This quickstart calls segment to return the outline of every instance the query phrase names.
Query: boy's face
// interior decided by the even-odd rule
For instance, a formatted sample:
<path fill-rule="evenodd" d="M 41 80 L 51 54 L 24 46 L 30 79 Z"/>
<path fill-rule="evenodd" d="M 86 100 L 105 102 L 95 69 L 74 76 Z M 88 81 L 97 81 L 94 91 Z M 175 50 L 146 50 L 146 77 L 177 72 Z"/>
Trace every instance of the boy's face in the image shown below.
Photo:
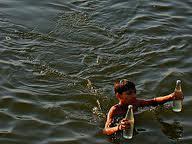
<path fill-rule="evenodd" d="M 124 101 L 125 103 L 132 102 L 134 99 L 135 101 L 136 95 L 136 94 L 135 90 L 129 90 L 124 92 L 120 95 L 120 99 Z"/>

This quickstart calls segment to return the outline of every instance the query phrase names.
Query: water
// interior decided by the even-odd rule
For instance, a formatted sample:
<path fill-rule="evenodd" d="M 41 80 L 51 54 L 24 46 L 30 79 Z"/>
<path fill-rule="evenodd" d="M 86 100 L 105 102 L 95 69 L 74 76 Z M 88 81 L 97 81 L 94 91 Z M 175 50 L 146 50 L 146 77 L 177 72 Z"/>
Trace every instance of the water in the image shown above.
<path fill-rule="evenodd" d="M 98 117 L 93 114 L 92 110 L 97 104 L 98 99 L 105 114 L 113 104 L 117 102 L 113 92 L 113 84 L 115 80 L 126 78 L 136 82 L 138 97 L 147 98 L 168 94 L 174 90 L 175 82 L 179 78 L 182 82 L 182 87 L 185 98 L 183 102 L 183 111 L 176 114 L 172 112 L 170 108 L 159 107 L 154 110 L 148 110 L 141 113 L 135 118 L 135 124 L 138 134 L 131 139 L 131 143 L 142 143 L 151 144 L 158 142 L 162 144 L 173 143 L 181 143 L 188 144 L 192 142 L 191 105 L 192 105 L 191 90 L 192 64 L 191 50 L 192 32 L 192 4 L 191 0 L 181 1 L 177 0 L 173 1 L 132 0 L 128 1 L 112 0 L 73 0 L 69 1 L 51 0 L 38 1 L 26 0 L 1 0 L 0 3 L 0 143 L 5 144 L 58 144 L 62 143 L 67 144 L 104 144 L 109 143 L 108 138 L 100 134 L 100 132 L 104 126 L 104 119 Z"/>

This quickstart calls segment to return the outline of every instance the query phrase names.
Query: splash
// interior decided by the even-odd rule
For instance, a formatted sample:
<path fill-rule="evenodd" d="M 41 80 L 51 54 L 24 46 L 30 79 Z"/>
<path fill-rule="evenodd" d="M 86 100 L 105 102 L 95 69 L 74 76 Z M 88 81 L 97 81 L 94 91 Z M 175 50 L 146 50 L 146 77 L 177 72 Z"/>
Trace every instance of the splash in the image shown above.
<path fill-rule="evenodd" d="M 101 107 L 101 105 L 99 101 L 100 100 L 96 100 L 97 106 L 93 107 L 92 112 L 97 118 L 101 120 L 105 120 L 106 118 L 106 116 Z"/>

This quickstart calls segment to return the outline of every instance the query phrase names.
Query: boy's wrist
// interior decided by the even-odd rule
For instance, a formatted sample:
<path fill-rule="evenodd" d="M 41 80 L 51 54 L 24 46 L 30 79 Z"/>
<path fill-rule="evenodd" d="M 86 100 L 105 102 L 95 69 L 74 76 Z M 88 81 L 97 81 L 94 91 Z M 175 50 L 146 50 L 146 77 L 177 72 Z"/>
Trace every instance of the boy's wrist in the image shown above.
<path fill-rule="evenodd" d="M 117 125 L 117 131 L 121 130 L 120 129 L 120 125 L 121 124 Z"/>
<path fill-rule="evenodd" d="M 174 100 L 175 99 L 174 94 L 174 92 L 170 94 L 171 100 Z"/>

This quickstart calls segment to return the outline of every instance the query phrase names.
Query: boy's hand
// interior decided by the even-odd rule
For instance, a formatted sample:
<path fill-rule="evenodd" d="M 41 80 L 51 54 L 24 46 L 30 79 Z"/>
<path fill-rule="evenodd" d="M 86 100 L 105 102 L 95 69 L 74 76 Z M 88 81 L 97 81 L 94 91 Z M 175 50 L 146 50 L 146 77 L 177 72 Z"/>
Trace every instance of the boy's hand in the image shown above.
<path fill-rule="evenodd" d="M 173 94 L 173 100 L 177 100 L 184 99 L 184 97 L 182 91 L 174 91 Z"/>
<path fill-rule="evenodd" d="M 127 119 L 123 118 L 120 122 L 120 124 L 118 126 L 118 130 L 124 130 L 130 127 L 130 121 Z"/>

